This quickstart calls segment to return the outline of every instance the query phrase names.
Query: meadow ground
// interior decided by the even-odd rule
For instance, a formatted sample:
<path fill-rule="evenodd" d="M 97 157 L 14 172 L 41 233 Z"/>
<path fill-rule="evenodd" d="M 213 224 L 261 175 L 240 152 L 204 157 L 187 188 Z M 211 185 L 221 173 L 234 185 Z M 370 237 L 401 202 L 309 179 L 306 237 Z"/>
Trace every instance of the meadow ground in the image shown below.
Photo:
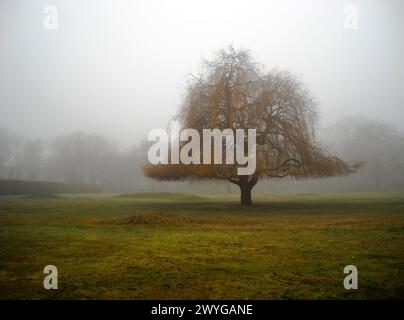
<path fill-rule="evenodd" d="M 335 194 L 254 195 L 255 204 L 251 207 L 240 207 L 237 195 L 217 195 L 145 194 L 123 195 L 100 194 L 96 195 L 32 196 L 0 196 L 0 299 L 266 299 L 364 299 L 387 298 L 404 299 L 404 193 L 340 193 Z M 45 290 L 43 286 L 43 267 L 50 264 L 57 266 L 59 273 L 59 290 Z M 343 286 L 343 267 L 350 264 L 357 266 L 359 273 L 359 289 L 347 291 Z"/>

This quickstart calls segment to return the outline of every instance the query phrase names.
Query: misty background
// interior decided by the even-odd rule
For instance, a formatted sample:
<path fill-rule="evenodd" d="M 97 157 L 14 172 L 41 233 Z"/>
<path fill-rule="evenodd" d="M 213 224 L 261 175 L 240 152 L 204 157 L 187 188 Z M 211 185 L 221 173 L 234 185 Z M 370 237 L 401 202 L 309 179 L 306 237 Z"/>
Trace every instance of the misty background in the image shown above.
<path fill-rule="evenodd" d="M 212 1 L 108 1 L 0 0 L 0 179 L 51 181 L 97 184 L 111 192 L 148 191 L 232 192 L 233 187 L 224 182 L 189 182 L 165 183 L 153 181 L 143 176 L 141 169 L 147 158 L 148 144 L 145 140 L 150 129 L 164 128 L 180 106 L 189 74 L 197 72 L 202 58 L 210 58 L 215 51 L 230 44 L 251 50 L 254 58 L 269 68 L 288 69 L 304 81 L 319 104 L 318 140 L 326 149 L 347 161 L 363 161 L 367 163 L 359 173 L 348 177 L 297 182 L 287 180 L 262 182 L 257 185 L 257 191 L 322 190 L 404 190 L 404 91 L 401 87 L 404 83 L 404 4 L 401 0 L 331 1 Z M 44 29 L 45 9 L 48 4 L 57 8 L 57 29 Z M 347 5 L 356 7 L 358 13 L 357 28 L 351 29 L 345 27 Z"/>

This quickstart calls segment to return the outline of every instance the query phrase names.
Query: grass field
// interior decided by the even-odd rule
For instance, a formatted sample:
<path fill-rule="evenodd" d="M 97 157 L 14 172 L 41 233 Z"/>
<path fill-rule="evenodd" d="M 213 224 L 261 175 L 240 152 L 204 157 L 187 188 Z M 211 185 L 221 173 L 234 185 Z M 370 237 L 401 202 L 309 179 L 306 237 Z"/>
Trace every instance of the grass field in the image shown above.
<path fill-rule="evenodd" d="M 0 197 L 0 299 L 7 299 L 285 299 L 364 299 L 387 298 L 404 299 L 404 193 L 339 193 L 334 194 L 254 195 L 255 205 L 251 207 L 239 207 L 237 195 L 223 195 L 219 196 L 168 194 L 28 196 Z M 345 290 L 343 286 L 343 267 L 350 264 L 357 266 L 359 273 L 359 290 Z M 43 286 L 43 267 L 50 264 L 57 266 L 59 274 L 59 290 L 45 290 Z"/>

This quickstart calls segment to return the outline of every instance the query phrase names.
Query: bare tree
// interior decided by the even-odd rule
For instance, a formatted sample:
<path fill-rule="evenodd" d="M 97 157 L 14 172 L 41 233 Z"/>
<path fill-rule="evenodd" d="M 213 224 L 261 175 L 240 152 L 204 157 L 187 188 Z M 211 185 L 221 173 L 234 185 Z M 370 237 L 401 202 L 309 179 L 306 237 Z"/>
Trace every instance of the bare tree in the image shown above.
<path fill-rule="evenodd" d="M 104 172 L 104 165 L 107 158 L 110 154 L 115 152 L 115 145 L 102 136 L 95 134 L 88 134 L 81 132 L 77 132 L 54 139 L 51 145 L 51 152 L 48 158 L 47 165 L 51 172 L 51 176 L 56 180 L 74 183 L 79 183 L 100 184 Z"/>
<path fill-rule="evenodd" d="M 267 73 L 261 65 L 252 60 L 250 53 L 245 50 L 237 50 L 231 47 L 218 52 L 215 59 L 203 63 L 201 74 L 190 81 L 183 105 L 178 115 L 183 127 L 196 129 L 202 136 L 202 129 L 256 129 L 257 153 L 257 169 L 252 175 L 238 175 L 236 165 L 184 165 L 180 164 L 158 165 L 148 165 L 143 168 L 147 176 L 161 180 L 178 180 L 187 178 L 206 179 L 220 179 L 227 180 L 239 186 L 241 193 L 241 205 L 251 205 L 251 191 L 260 178 L 281 178 L 289 176 L 297 179 L 313 177 L 338 176 L 354 172 L 359 165 L 350 165 L 336 157 L 324 154 L 314 142 L 314 124 L 316 120 L 316 104 L 304 84 L 289 72 L 276 70 Z"/>
<path fill-rule="evenodd" d="M 22 178 L 22 165 L 24 149 L 24 146 L 26 142 L 26 138 L 18 134 L 14 133 L 10 133 L 9 136 L 10 154 L 8 166 L 9 166 L 9 174 L 8 179 L 16 179 L 18 180 Z"/>
<path fill-rule="evenodd" d="M 31 140 L 18 134 L 8 131 L 4 129 L 0 129 L 0 178 L 7 179 L 25 179 L 34 180 L 38 178 L 40 174 L 40 169 L 43 158 L 43 150 L 41 140 Z"/>
<path fill-rule="evenodd" d="M 28 180 L 38 180 L 40 176 L 43 162 L 44 152 L 44 146 L 40 140 L 27 140 L 24 144 L 22 150 L 22 157 L 21 161 L 22 171 L 22 178 Z"/>
<path fill-rule="evenodd" d="M 7 163 L 9 162 L 11 154 L 11 148 L 9 134 L 7 130 L 2 128 L 0 128 L 0 178 L 5 178 L 7 173 Z"/>
<path fill-rule="evenodd" d="M 355 176 L 352 182 L 358 184 L 363 189 L 385 190 L 394 189 L 402 189 L 404 185 L 404 136 L 392 125 L 379 121 L 365 119 L 349 118 L 345 117 L 332 126 L 323 131 L 323 140 L 337 152 L 343 156 L 348 160 L 360 159 L 364 159 L 366 163 L 361 173 Z"/>

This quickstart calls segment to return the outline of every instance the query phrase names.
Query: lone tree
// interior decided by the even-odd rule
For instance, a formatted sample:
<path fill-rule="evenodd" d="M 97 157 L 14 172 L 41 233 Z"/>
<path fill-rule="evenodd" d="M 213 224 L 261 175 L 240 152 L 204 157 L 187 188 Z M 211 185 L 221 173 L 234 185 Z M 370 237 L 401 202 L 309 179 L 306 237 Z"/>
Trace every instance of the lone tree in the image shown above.
<path fill-rule="evenodd" d="M 314 125 L 317 117 L 316 104 L 304 84 L 292 74 L 286 71 L 277 71 L 265 72 L 261 65 L 252 60 L 250 53 L 245 50 L 239 50 L 229 47 L 218 52 L 212 61 L 204 61 L 200 75 L 191 77 L 183 104 L 177 116 L 183 128 L 191 128 L 197 130 L 202 137 L 202 129 L 256 129 L 256 171 L 250 175 L 237 175 L 237 165 L 219 164 L 179 164 L 160 164 L 143 166 L 145 175 L 160 180 L 207 179 L 227 180 L 239 186 L 241 193 L 241 205 L 252 205 L 251 192 L 259 179 L 291 177 L 297 179 L 346 175 L 356 171 L 360 164 L 350 165 L 336 157 L 324 154 L 314 141 Z"/>

